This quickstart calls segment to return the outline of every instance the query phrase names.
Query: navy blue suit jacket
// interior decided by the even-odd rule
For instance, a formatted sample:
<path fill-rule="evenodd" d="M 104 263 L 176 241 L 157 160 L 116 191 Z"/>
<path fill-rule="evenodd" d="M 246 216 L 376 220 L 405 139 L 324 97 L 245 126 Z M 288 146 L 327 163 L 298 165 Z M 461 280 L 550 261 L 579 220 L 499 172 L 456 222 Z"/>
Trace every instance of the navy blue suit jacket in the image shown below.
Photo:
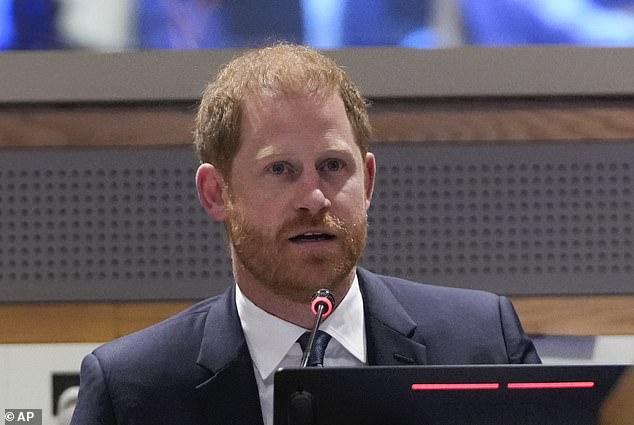
<path fill-rule="evenodd" d="M 235 306 L 235 293 L 233 287 L 221 295 L 208 299 L 156 325 L 101 346 L 85 358 L 82 364 L 79 399 L 71 425 L 126 424 L 170 425 L 177 424 L 262 424 L 258 392 L 251 360 Z M 373 365 L 413 365 L 535 363 L 540 361 L 531 341 L 524 333 L 509 299 L 485 292 L 433 286 L 377 275 L 359 268 L 358 277 L 364 302 L 368 364 Z"/>

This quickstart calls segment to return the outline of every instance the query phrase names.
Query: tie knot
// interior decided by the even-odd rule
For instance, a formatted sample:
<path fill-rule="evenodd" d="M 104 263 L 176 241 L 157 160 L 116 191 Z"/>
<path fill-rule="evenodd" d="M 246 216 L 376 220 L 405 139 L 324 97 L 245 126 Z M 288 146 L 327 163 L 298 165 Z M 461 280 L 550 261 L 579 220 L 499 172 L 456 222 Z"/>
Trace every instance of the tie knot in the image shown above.
<path fill-rule="evenodd" d="M 322 330 L 317 331 L 309 357 L 307 366 L 312 367 L 319 367 L 323 366 L 323 361 L 325 350 L 331 338 L 331 336 Z M 303 352 L 306 351 L 310 336 L 310 332 L 306 331 L 298 340 Z"/>

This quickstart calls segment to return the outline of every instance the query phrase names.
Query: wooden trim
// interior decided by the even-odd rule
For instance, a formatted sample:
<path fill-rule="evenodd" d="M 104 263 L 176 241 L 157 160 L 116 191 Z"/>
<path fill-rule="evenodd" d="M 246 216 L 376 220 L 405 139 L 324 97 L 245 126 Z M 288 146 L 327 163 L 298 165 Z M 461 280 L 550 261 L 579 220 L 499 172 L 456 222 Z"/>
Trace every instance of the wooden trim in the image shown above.
<path fill-rule="evenodd" d="M 553 297 L 544 296 L 516 297 L 512 299 L 520 318 L 526 331 L 533 335 L 634 335 L 634 295 L 612 295 L 608 296 L 579 296 Z"/>
<path fill-rule="evenodd" d="M 409 102 L 380 102 L 371 108 L 370 116 L 376 141 L 432 142 L 452 144 L 461 143 L 540 143 L 552 141 L 577 143 L 590 140 L 634 139 L 634 100 L 599 99 L 581 98 L 559 100 L 553 99 L 481 99 L 452 99 Z"/>
<path fill-rule="evenodd" d="M 550 141 L 579 142 L 590 140 L 634 140 L 634 99 L 577 98 L 560 100 L 548 99 L 461 99 L 379 100 L 370 109 L 370 117 L 374 132 L 374 140 L 382 142 L 464 143 L 541 143 Z M 88 148 L 111 147 L 133 148 L 142 146 L 191 145 L 195 104 L 191 102 L 167 104 L 92 104 L 67 106 L 51 105 L 11 106 L 0 107 L 0 148 Z"/>
<path fill-rule="evenodd" d="M 0 343 L 48 343 L 101 342 L 108 341 L 154 324 L 192 304 L 191 302 L 154 302 L 150 303 L 68 303 L 34 304 L 10 304 L 0 305 Z M 634 335 L 634 295 L 621 296 L 519 297 L 512 299 L 526 331 L 533 335 L 608 335 L 623 334 Z"/>
<path fill-rule="evenodd" d="M 117 147 L 130 148 L 144 146 L 179 145 L 192 145 L 193 108 L 180 105 L 161 106 L 153 105 L 79 105 L 71 107 L 50 106 L 10 107 L 0 109 L 0 147 L 11 148 L 80 148 Z"/>
<path fill-rule="evenodd" d="M 0 343 L 59 343 L 82 342 L 99 342 L 108 341 L 154 324 L 189 306 L 191 302 L 153 302 L 151 303 L 48 303 L 44 304 L 32 303 L 0 305 Z"/>

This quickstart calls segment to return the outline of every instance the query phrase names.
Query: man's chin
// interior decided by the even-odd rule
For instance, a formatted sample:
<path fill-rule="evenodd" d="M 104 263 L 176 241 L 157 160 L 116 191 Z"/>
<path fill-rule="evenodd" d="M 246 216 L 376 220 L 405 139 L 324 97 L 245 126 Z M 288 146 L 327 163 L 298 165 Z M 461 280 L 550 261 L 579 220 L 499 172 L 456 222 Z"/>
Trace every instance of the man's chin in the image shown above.
<path fill-rule="evenodd" d="M 346 254 L 345 250 L 343 247 L 337 245 L 328 249 L 299 251 L 280 249 L 280 259 L 285 258 L 285 264 L 292 265 L 296 265 L 296 268 L 314 268 L 323 268 L 324 270 L 334 267 Z"/>
<path fill-rule="evenodd" d="M 273 289 L 276 295 L 280 296 L 289 301 L 304 304 L 309 304 L 314 293 L 320 289 L 328 286 L 329 285 L 324 285 L 319 282 L 313 282 L 306 282 L 290 284 L 286 286 L 277 286 Z"/>
<path fill-rule="evenodd" d="M 284 277 L 275 282 L 270 282 L 273 286 L 276 293 L 294 301 L 301 302 L 309 302 L 312 296 L 318 289 L 327 288 L 336 292 L 340 292 L 351 283 L 350 276 L 354 267 L 345 267 L 345 270 L 339 265 L 330 262 L 321 264 L 312 263 L 299 266 L 290 266 L 285 270 Z"/>

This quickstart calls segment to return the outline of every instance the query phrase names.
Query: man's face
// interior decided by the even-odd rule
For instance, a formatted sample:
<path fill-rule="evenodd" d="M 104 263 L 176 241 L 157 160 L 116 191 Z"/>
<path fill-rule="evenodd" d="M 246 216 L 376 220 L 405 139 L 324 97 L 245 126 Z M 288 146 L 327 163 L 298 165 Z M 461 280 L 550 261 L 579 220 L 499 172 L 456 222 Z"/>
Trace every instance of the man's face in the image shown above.
<path fill-rule="evenodd" d="M 365 244 L 367 233 L 367 214 L 373 186 L 375 164 L 372 153 L 363 158 L 357 145 L 341 99 L 336 94 L 289 97 L 251 97 L 244 102 L 241 147 L 233 161 L 226 205 L 226 220 L 232 244 L 238 282 L 240 277 L 253 279 L 275 293 L 296 301 L 306 301 L 315 290 L 323 287 L 347 289 Z"/>

